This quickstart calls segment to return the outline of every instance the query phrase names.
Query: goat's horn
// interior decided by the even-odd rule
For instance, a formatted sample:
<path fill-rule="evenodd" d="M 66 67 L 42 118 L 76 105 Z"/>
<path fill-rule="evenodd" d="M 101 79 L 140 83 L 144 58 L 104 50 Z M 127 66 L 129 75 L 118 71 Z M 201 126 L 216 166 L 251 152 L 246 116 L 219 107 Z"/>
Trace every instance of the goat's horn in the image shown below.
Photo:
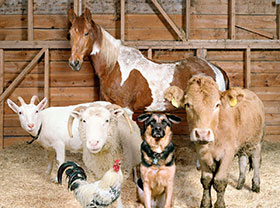
<path fill-rule="evenodd" d="M 74 118 L 70 113 L 68 121 L 68 133 L 71 139 L 72 137 L 73 139 L 72 127 Z M 81 112 L 79 111 L 83 110 L 87 108 L 86 106 L 80 106 L 76 107 L 73 111 L 76 111 Z"/>
<path fill-rule="evenodd" d="M 22 97 L 18 96 L 20 97 L 17 98 L 18 100 L 21 104 L 22 105 L 26 104 L 25 103 Z"/>
<path fill-rule="evenodd" d="M 36 95 L 32 96 L 32 97 L 30 101 L 30 104 L 34 104 L 36 100 L 39 101 L 38 97 Z"/>
<path fill-rule="evenodd" d="M 133 131 L 133 130 L 130 118 L 129 117 L 125 110 L 124 109 L 124 114 L 123 115 L 128 124 L 130 129 L 130 133 L 134 132 Z M 110 105 L 108 107 L 109 110 L 123 109 L 121 106 L 114 104 Z"/>

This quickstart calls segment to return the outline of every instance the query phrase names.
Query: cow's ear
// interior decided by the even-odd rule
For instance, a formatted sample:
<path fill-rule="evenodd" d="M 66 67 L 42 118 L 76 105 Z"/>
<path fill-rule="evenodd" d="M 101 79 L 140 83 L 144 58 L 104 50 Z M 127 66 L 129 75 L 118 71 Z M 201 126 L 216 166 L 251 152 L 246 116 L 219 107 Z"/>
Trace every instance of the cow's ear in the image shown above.
<path fill-rule="evenodd" d="M 173 123 L 177 124 L 181 122 L 183 120 L 181 118 L 175 115 L 170 114 L 166 114 L 167 119 L 172 123 Z"/>
<path fill-rule="evenodd" d="M 236 87 L 232 88 L 224 92 L 222 96 L 224 97 L 226 102 L 230 107 L 234 107 L 238 105 L 243 101 L 244 97 L 244 90 L 240 88 Z"/>
<path fill-rule="evenodd" d="M 73 9 L 71 8 L 70 7 L 68 14 L 68 20 L 70 21 L 71 25 L 76 18 L 76 15 Z"/>
<path fill-rule="evenodd" d="M 136 118 L 138 122 L 143 122 L 149 119 L 152 115 L 153 114 L 148 113 L 146 114 L 142 114 L 140 115 Z"/>
<path fill-rule="evenodd" d="M 184 97 L 184 91 L 180 88 L 176 86 L 172 86 L 168 88 L 167 88 L 164 93 L 164 97 L 167 101 L 171 102 L 173 106 L 177 108 L 184 107 L 183 99 Z"/>

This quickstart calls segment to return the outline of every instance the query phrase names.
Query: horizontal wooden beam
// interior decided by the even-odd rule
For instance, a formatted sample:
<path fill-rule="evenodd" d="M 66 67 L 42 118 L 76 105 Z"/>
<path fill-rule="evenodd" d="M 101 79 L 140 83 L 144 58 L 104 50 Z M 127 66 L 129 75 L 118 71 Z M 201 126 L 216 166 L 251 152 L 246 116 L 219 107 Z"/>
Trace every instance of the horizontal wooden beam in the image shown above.
<path fill-rule="evenodd" d="M 223 40 L 190 40 L 185 42 L 179 41 L 125 41 L 124 44 L 125 45 L 142 49 L 150 49 L 148 48 L 155 49 L 197 49 L 201 48 L 208 49 L 244 49 L 248 48 L 255 49 L 280 49 L 280 40 L 230 40 L 227 39 Z M 44 48 L 55 49 L 70 49 L 71 47 L 69 41 L 0 41 L 0 49 L 40 49 Z"/>

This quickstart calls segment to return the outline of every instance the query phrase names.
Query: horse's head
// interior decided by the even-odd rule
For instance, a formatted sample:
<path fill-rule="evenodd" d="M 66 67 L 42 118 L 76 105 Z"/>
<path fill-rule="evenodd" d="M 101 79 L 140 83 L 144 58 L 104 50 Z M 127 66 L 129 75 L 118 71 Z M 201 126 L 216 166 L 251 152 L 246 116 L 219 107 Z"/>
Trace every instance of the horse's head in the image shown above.
<path fill-rule="evenodd" d="M 74 71 L 78 71 L 81 69 L 84 57 L 95 54 L 99 51 L 101 43 L 101 36 L 100 27 L 92 21 L 92 16 L 90 10 L 86 8 L 84 14 L 78 17 L 77 17 L 72 8 L 69 11 L 68 18 L 72 25 L 69 32 L 70 32 L 71 55 L 69 61 L 69 65 Z"/>

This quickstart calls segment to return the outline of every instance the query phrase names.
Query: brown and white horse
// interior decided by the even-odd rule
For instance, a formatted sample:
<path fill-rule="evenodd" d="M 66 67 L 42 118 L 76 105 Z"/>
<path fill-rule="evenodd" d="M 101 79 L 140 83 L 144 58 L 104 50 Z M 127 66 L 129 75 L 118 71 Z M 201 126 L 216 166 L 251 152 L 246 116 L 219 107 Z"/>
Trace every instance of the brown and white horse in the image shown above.
<path fill-rule="evenodd" d="M 84 58 L 89 56 L 96 73 L 100 80 L 101 94 L 102 98 L 110 102 L 127 108 L 134 112 L 135 110 L 158 111 L 169 111 L 174 109 L 170 103 L 165 101 L 164 96 L 164 91 L 169 87 L 174 85 L 179 87 L 184 90 L 188 81 L 193 75 L 204 74 L 212 77 L 217 83 L 221 91 L 226 90 L 229 85 L 229 81 L 225 72 L 216 66 L 203 59 L 195 57 L 191 57 L 180 61 L 169 63 L 156 63 L 144 57 L 139 50 L 122 45 L 121 41 L 116 39 L 92 20 L 92 14 L 87 8 L 82 16 L 77 17 L 71 8 L 69 14 L 69 20 L 72 24 L 70 31 L 72 49 L 69 64 L 72 70 L 80 71 Z"/>

